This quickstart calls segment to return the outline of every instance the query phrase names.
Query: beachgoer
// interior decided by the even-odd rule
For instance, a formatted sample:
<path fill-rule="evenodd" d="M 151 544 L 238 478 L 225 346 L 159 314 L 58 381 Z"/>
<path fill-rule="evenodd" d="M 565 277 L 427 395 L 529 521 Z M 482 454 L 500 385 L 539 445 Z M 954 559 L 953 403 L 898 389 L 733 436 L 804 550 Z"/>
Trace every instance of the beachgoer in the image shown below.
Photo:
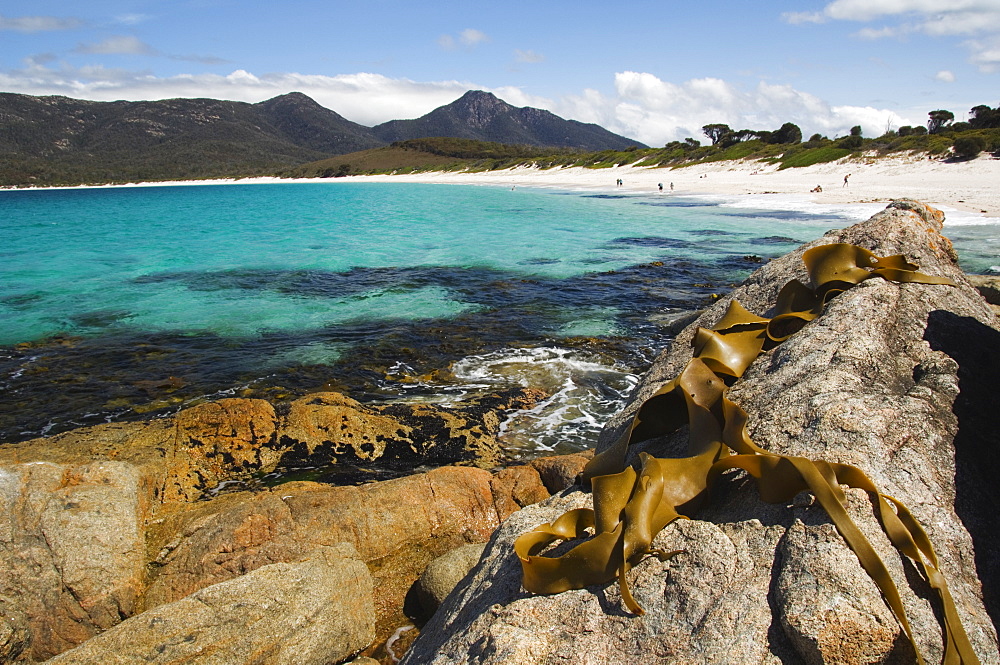
<path fill-rule="evenodd" d="M 674 189 L 674 184 L 672 181 L 669 186 L 671 191 L 675 190 Z"/>
<path fill-rule="evenodd" d="M 663 185 L 662 183 L 658 183 L 658 188 L 661 193 L 663 190 Z"/>
<path fill-rule="evenodd" d="M 850 173 L 844 176 L 843 188 L 848 186 L 848 180 L 851 175 Z"/>

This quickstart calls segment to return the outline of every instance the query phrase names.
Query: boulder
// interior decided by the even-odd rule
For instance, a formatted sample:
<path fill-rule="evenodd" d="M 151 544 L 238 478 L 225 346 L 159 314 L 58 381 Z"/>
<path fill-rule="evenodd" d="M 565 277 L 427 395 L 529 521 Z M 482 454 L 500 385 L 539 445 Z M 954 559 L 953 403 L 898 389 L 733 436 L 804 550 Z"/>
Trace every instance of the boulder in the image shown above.
<path fill-rule="evenodd" d="M 550 493 L 557 493 L 574 485 L 586 465 L 593 456 L 593 449 L 579 453 L 545 457 L 533 459 L 530 463 L 538 472 L 543 483 Z"/>
<path fill-rule="evenodd" d="M 190 596 L 126 620 L 115 627 L 48 661 L 53 665 L 129 664 L 139 662 L 166 665 L 265 663 L 272 665 L 323 665 L 341 661 L 368 645 L 374 637 L 374 609 L 372 599 L 372 580 L 365 565 L 357 559 L 352 547 L 327 547 L 311 559 L 295 564 L 280 563 L 267 565 L 234 579 L 207 587 Z"/>
<path fill-rule="evenodd" d="M 448 595 L 479 561 L 485 547 L 485 543 L 463 545 L 433 560 L 426 568 L 417 581 L 416 587 L 424 618 L 429 618 L 436 610 Z"/>
<path fill-rule="evenodd" d="M 398 626 L 409 622 L 403 614 L 404 601 L 411 587 L 430 561 L 460 545 L 485 542 L 504 518 L 520 507 L 513 497 L 548 496 L 532 467 L 519 467 L 535 474 L 533 486 L 530 476 L 512 484 L 509 478 L 498 482 L 488 471 L 470 467 L 442 467 L 428 472 L 368 485 L 338 487 L 309 482 L 290 482 L 262 492 L 226 494 L 161 518 L 150 532 L 151 578 L 141 606 L 148 609 L 178 600 L 202 588 L 234 578 L 272 563 L 297 561 L 311 555 L 313 549 L 342 542 L 353 543 L 375 579 L 375 602 L 379 639 L 385 639 Z"/>
<path fill-rule="evenodd" d="M 857 465 L 886 493 L 904 502 L 928 532 L 969 638 L 982 663 L 1000 663 L 995 625 L 999 608 L 1000 497 L 996 491 L 998 430 L 988 421 L 1000 408 L 994 384 L 1000 370 L 1000 330 L 991 309 L 960 272 L 951 245 L 940 233 L 942 214 L 914 201 L 899 201 L 866 222 L 830 234 L 764 266 L 699 318 L 696 325 L 711 327 L 734 297 L 751 311 L 768 317 L 779 289 L 792 278 L 806 279 L 801 257 L 805 248 L 842 241 L 866 247 L 880 256 L 903 253 L 925 273 L 950 277 L 958 286 L 895 283 L 872 278 L 832 299 L 824 313 L 782 344 L 758 357 L 730 390 L 730 398 L 749 413 L 748 431 L 757 444 L 774 452 Z M 634 617 L 625 608 L 616 582 L 546 596 L 531 595 L 521 590 L 521 568 L 512 548 L 515 537 L 591 501 L 590 495 L 573 489 L 513 514 L 492 538 L 478 567 L 438 610 L 407 655 L 403 663 L 545 663 L 567 661 L 614 663 L 654 660 L 699 663 L 835 663 L 914 662 L 914 653 L 878 590 L 823 511 L 805 492 L 787 506 L 762 503 L 753 482 L 738 472 L 722 478 L 702 510 L 665 528 L 654 540 L 654 547 L 683 552 L 665 561 L 650 556 L 627 573 L 631 592 L 647 614 Z M 926 663 L 940 662 L 943 651 L 937 600 L 914 567 L 896 552 L 880 529 L 866 493 L 847 489 L 849 513 L 891 571 Z M 599 449 L 609 446 L 628 424 L 639 405 L 687 364 L 695 331 L 692 325 L 658 358 L 622 411 L 602 432 Z M 656 439 L 637 447 L 661 456 L 677 455 L 673 439 Z"/>
<path fill-rule="evenodd" d="M 969 281 L 991 305 L 1000 305 L 1000 276 L 992 275 L 966 275 Z"/>
<path fill-rule="evenodd" d="M 124 463 L 106 461 L 80 465 L 71 465 L 40 462 L 0 466 L 0 613 L 6 621 L 0 636 L 0 651 L 9 661 L 18 658 L 42 661 L 111 627 L 135 612 L 145 573 L 144 525 L 149 515 L 152 493 L 135 467 Z"/>
<path fill-rule="evenodd" d="M 550 493 L 543 484 L 539 473 L 533 466 L 525 465 L 519 465 L 500 469 L 493 476 L 490 482 L 494 501 L 497 507 L 498 512 L 505 516 L 525 506 L 533 504 L 548 497 Z"/>

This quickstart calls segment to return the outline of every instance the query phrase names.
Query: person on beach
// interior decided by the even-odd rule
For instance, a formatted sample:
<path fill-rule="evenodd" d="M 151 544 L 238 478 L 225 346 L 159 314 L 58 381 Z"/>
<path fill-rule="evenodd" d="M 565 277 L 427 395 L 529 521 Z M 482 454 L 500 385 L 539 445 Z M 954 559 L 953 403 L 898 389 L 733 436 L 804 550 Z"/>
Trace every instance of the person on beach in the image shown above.
<path fill-rule="evenodd" d="M 663 190 L 663 185 L 662 183 L 658 183 L 658 188 L 661 193 Z"/>
<path fill-rule="evenodd" d="M 848 186 L 848 181 L 851 175 L 850 173 L 844 176 L 843 188 Z"/>
<path fill-rule="evenodd" d="M 669 186 L 671 192 L 672 191 L 674 190 L 674 184 L 672 181 Z"/>

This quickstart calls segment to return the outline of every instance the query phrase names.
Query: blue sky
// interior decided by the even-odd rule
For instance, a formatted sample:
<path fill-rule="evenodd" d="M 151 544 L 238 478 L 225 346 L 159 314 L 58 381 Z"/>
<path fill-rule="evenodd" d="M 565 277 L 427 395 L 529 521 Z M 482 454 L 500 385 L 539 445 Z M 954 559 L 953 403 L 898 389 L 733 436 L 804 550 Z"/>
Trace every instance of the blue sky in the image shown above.
<path fill-rule="evenodd" d="M 355 122 L 370 126 L 390 119 L 418 117 L 472 89 L 490 90 L 513 105 L 546 108 L 563 117 L 595 123 L 654 146 L 689 136 L 704 140 L 700 126 L 720 121 L 736 128 L 773 129 L 791 120 L 807 134 L 842 135 L 859 123 L 868 137 L 903 124 L 925 124 L 928 111 L 945 107 L 962 120 L 973 105 L 1000 106 L 1000 0 L 843 0 L 804 2 L 730 0 L 609 2 L 605 1 L 414 2 L 379 0 L 265 3 L 230 0 L 93 0 L 86 2 L 35 0 L 30 3 L 0 1 L 0 91 L 101 100 L 206 97 L 256 102 L 297 89 Z"/>

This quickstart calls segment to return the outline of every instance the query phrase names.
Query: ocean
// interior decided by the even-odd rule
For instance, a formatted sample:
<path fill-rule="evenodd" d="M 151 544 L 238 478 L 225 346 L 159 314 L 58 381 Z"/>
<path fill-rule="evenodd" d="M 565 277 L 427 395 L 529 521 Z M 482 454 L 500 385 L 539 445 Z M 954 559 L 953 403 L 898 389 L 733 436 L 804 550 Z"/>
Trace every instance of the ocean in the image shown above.
<path fill-rule="evenodd" d="M 163 416 L 205 400 L 231 396 L 261 397 L 280 402 L 317 390 L 339 390 L 365 403 L 399 400 L 449 401 L 509 386 L 541 387 L 552 396 L 534 409 L 516 414 L 505 423 L 505 443 L 520 455 L 574 451 L 592 446 L 605 419 L 621 406 L 640 374 L 670 339 L 665 326 L 676 313 L 704 307 L 763 263 L 825 233 L 871 216 L 884 204 L 822 208 L 791 197 L 693 197 L 586 190 L 332 181 L 320 183 L 233 184 L 0 191 L 0 441 L 12 442 L 101 422 Z M 966 272 L 998 272 L 998 221 L 950 211 L 944 232 L 954 240 Z"/>

